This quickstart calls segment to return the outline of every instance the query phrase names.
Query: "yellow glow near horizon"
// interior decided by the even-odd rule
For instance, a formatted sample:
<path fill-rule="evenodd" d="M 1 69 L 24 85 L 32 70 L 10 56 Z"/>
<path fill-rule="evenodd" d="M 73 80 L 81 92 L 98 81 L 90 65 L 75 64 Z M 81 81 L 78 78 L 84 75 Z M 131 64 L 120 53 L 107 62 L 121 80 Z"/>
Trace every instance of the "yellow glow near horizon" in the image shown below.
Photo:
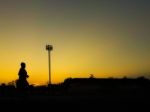
<path fill-rule="evenodd" d="M 126 5 L 121 3 L 119 4 L 120 8 L 114 1 L 112 4 L 103 4 L 99 1 L 95 1 L 93 0 L 92 3 L 85 2 L 81 3 L 76 1 L 68 2 L 56 1 L 58 2 L 46 1 L 41 1 L 29 3 L 28 1 L 18 2 L 15 1 L 11 2 L 1 2 L 0 5 L 0 72 L 0 83 L 13 81 L 18 78 L 18 73 L 22 60 L 27 65 L 26 69 L 29 75 L 29 79 L 30 84 L 46 84 L 48 81 L 48 54 L 45 48 L 45 44 L 51 44 L 55 47 L 51 53 L 52 63 L 51 61 L 52 69 L 52 83 L 58 83 L 63 82 L 65 78 L 72 77 L 89 77 L 89 74 L 94 74 L 95 77 L 120 77 L 127 76 L 131 77 L 146 74 L 145 76 L 149 78 L 150 68 L 149 70 L 150 62 L 150 51 L 149 16 L 145 15 L 147 10 L 143 8 L 142 10 L 131 7 L 132 5 L 126 9 Z M 133 13 L 134 11 L 141 12 L 137 14 Z M 133 12 L 129 11 L 130 8 Z"/>

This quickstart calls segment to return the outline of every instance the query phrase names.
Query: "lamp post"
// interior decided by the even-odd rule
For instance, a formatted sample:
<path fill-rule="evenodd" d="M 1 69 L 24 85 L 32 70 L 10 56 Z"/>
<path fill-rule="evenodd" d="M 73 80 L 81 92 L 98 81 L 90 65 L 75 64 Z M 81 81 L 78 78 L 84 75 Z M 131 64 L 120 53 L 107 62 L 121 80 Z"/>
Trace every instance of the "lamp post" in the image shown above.
<path fill-rule="evenodd" d="M 48 63 L 49 67 L 48 65 L 49 69 L 49 86 L 51 83 L 51 64 L 50 51 L 54 50 L 53 49 L 53 46 L 51 45 L 46 45 L 46 49 L 48 52 L 48 57 L 49 65 Z"/>

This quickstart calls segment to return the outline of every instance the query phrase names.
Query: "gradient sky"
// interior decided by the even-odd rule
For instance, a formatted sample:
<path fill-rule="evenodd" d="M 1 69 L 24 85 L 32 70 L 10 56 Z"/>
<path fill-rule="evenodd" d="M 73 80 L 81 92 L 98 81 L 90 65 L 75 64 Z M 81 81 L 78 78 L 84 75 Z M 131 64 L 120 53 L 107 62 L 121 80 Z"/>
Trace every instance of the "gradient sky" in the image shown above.
<path fill-rule="evenodd" d="M 48 81 L 48 54 L 45 48 L 45 44 L 51 44 L 55 47 L 51 54 L 52 62 L 52 83 L 58 83 L 69 77 L 89 77 L 89 74 L 94 74 L 95 77 L 124 77 L 122 76 L 132 77 L 139 76 L 144 74 L 146 77 L 150 77 L 150 15 L 150 0 L 0 0 L 0 82 L 10 82 L 18 78 L 18 73 L 22 60 L 27 65 L 26 69 L 30 77 L 29 77 L 28 81 L 33 84 L 46 84 Z"/>

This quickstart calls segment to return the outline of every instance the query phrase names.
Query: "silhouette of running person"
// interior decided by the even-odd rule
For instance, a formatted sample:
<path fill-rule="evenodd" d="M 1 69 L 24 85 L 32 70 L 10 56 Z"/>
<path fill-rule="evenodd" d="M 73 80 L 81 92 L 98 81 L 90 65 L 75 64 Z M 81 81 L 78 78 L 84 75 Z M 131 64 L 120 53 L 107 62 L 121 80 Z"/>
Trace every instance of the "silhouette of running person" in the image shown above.
<path fill-rule="evenodd" d="M 29 77 L 26 70 L 25 71 L 26 64 L 23 62 L 21 62 L 21 67 L 18 74 L 19 76 L 19 78 L 17 82 L 17 87 L 21 89 L 25 89 L 29 87 L 29 82 L 28 84 L 27 78 Z"/>

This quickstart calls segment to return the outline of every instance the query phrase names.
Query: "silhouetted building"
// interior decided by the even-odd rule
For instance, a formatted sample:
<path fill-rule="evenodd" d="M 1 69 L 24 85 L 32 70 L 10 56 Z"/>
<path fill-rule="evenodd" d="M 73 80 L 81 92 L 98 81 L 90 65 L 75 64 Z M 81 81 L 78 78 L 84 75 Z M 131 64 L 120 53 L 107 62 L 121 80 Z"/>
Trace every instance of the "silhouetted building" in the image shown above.
<path fill-rule="evenodd" d="M 64 81 L 64 85 L 68 87 L 68 90 L 72 93 L 76 93 L 74 94 L 78 93 L 91 94 L 91 93 L 93 94 L 97 94 L 103 92 L 123 91 L 135 90 L 139 90 L 145 88 L 149 89 L 150 87 L 150 81 L 148 79 L 141 77 L 139 78 L 134 79 L 128 78 L 121 78 L 123 79 L 115 78 L 69 78 Z"/>

